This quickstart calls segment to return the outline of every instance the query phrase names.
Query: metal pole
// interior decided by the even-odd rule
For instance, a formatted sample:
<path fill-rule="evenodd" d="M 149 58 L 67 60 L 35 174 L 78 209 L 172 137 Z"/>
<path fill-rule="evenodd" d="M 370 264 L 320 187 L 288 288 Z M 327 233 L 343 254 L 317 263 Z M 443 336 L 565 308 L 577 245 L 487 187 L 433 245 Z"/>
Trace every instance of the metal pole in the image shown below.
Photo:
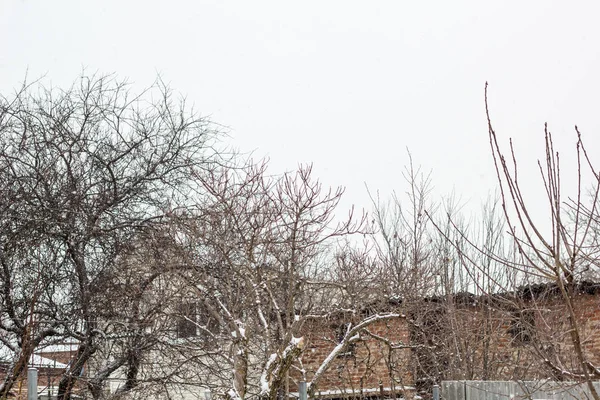
<path fill-rule="evenodd" d="M 299 400 L 307 400 L 307 383 L 304 381 L 300 381 L 299 384 Z"/>
<path fill-rule="evenodd" d="M 440 400 L 440 390 L 439 385 L 435 384 L 437 385 L 433 385 L 433 400 Z"/>
<path fill-rule="evenodd" d="M 28 368 L 27 377 L 27 400 L 38 400 L 37 392 L 38 388 L 37 384 L 38 376 L 38 372 L 36 368 Z"/>

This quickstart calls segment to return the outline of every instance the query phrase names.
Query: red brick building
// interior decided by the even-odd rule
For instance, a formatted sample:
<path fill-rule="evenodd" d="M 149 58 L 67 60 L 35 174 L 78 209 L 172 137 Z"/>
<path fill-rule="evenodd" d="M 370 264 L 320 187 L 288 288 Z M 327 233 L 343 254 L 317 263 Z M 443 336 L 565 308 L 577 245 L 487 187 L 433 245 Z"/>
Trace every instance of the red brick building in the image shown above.
<path fill-rule="evenodd" d="M 51 398 L 56 395 L 57 391 L 58 383 L 69 363 L 75 356 L 78 348 L 77 343 L 66 343 L 54 344 L 38 348 L 30 358 L 28 364 L 28 368 L 36 368 L 38 376 L 38 392 L 42 396 L 47 396 Z M 12 397 L 16 399 L 27 399 L 27 369 L 18 379 L 11 391 Z M 4 377 L 10 364 L 8 361 L 0 362 L 0 377 Z"/>
<path fill-rule="evenodd" d="M 315 396 L 323 398 L 364 398 L 385 396 L 390 397 L 411 397 L 414 390 L 413 379 L 410 363 L 411 354 L 410 345 L 410 333 L 406 319 L 404 316 L 378 321 L 368 326 L 361 335 L 361 339 L 351 344 L 333 360 L 329 368 L 318 381 Z M 306 370 L 306 379 L 309 383 L 317 370 L 339 343 L 350 322 L 358 322 L 350 318 L 337 318 L 333 320 L 315 321 L 306 327 L 304 336 L 306 344 L 298 367 Z M 300 374 L 296 372 L 293 376 L 295 380 L 300 380 Z"/>
<path fill-rule="evenodd" d="M 537 379 L 574 380 L 583 372 L 573 345 L 570 320 L 566 305 L 557 287 L 551 284 L 527 286 L 514 292 L 487 296 L 460 295 L 442 299 L 427 299 L 412 313 L 411 342 L 414 346 L 412 354 L 416 386 L 429 386 L 442 380 L 533 380 Z M 600 366 L 600 285 L 584 282 L 574 287 L 573 304 L 576 325 L 579 331 L 585 359 L 593 366 Z M 591 374 L 600 380 L 599 371 Z"/>
<path fill-rule="evenodd" d="M 565 303 L 554 285 L 533 285 L 514 292 L 487 296 L 460 294 L 443 298 L 424 299 L 415 304 L 402 304 L 402 311 L 408 316 L 378 322 L 368 328 L 368 334 L 361 335 L 361 339 L 336 358 L 319 383 L 315 395 L 324 398 L 354 398 L 411 396 L 415 393 L 430 393 L 431 385 L 446 380 L 524 380 L 547 379 L 558 381 L 576 379 L 582 372 L 581 365 L 576 356 L 570 332 L 571 328 Z M 593 366 L 600 366 L 600 284 L 582 283 L 575 288 L 573 306 L 586 360 Z M 317 369 L 339 343 L 340 332 L 351 319 L 341 317 L 335 320 L 316 322 L 305 330 L 306 346 L 302 356 L 302 364 L 309 382 Z M 600 368 L 591 374 L 600 381 Z M 292 378 L 299 380 L 297 372 Z"/>

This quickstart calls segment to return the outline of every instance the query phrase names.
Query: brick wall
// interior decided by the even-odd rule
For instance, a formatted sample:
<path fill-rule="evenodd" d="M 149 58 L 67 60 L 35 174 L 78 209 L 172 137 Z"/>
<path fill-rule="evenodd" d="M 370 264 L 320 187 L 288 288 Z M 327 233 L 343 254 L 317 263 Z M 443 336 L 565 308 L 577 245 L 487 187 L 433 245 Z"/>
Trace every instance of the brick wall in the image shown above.
<path fill-rule="evenodd" d="M 567 379 L 549 364 L 576 373 L 581 372 L 571 340 L 567 310 L 557 293 L 537 298 L 512 300 L 488 301 L 482 298 L 454 304 L 450 307 L 442 303 L 423 302 L 414 306 L 409 318 L 378 322 L 369 328 L 371 332 L 394 343 L 410 344 L 412 348 L 391 350 L 386 343 L 367 336 L 344 354 L 336 358 L 319 383 L 319 391 L 322 397 L 339 398 L 378 396 L 381 386 L 388 395 L 392 391 L 400 393 L 403 387 L 416 387 L 429 394 L 431 384 L 445 380 L 500 380 Z M 315 321 L 304 329 L 306 344 L 302 359 L 308 382 L 339 341 L 339 329 L 348 319 L 340 318 L 335 320 Z M 596 366 L 600 366 L 600 293 L 578 293 L 573 301 L 586 357 Z M 295 382 L 299 380 L 300 374 L 296 371 L 291 375 Z"/>
<path fill-rule="evenodd" d="M 319 380 L 317 394 L 322 397 L 345 398 L 379 396 L 382 390 L 388 395 L 394 393 L 400 396 L 405 390 L 410 392 L 413 385 L 410 365 L 411 353 L 409 348 L 398 348 L 392 349 L 388 344 L 397 345 L 408 344 L 410 337 L 405 318 L 397 318 L 389 320 L 377 322 L 368 327 L 370 333 L 388 339 L 388 343 L 370 336 L 365 335 L 357 342 L 334 360 L 329 369 Z M 339 319 L 332 321 L 315 321 L 306 327 L 304 335 L 306 342 L 306 346 L 302 356 L 302 364 L 306 372 L 307 381 L 311 380 L 315 372 L 339 342 L 340 332 L 349 320 Z M 299 380 L 299 373 L 294 373 L 294 379 Z"/>
<path fill-rule="evenodd" d="M 427 310 L 426 306 L 419 307 L 414 319 L 419 323 L 418 327 L 412 327 L 412 344 L 431 345 L 415 350 L 415 374 L 417 383 L 429 379 L 427 385 L 444 380 L 498 380 L 567 379 L 566 375 L 559 373 L 563 370 L 575 373 L 582 373 L 572 344 L 567 309 L 559 296 L 555 293 L 535 298 L 487 302 L 482 298 L 467 304 L 455 304 L 451 307 L 440 303 L 435 318 L 435 322 L 429 322 L 422 316 Z M 600 365 L 600 294 L 579 293 L 574 297 L 574 308 L 581 331 L 581 337 L 586 357 L 595 365 Z"/>

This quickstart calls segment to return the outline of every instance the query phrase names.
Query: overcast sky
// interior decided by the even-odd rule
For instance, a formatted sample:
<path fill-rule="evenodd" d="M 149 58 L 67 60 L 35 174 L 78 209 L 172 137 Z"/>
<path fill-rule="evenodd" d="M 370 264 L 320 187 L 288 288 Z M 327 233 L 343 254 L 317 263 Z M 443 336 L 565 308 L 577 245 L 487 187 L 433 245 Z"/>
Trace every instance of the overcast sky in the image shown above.
<path fill-rule="evenodd" d="M 600 111 L 600 6 L 591 1 L 353 1 L 265 1 L 41 0 L 0 0 L 0 90 L 5 91 L 17 86 L 27 71 L 31 79 L 45 74 L 52 85 L 64 85 L 74 80 L 84 67 L 87 72 L 115 73 L 143 86 L 151 84 L 158 73 L 178 91 L 187 95 L 202 113 L 229 127 L 233 146 L 270 158 L 273 173 L 295 168 L 298 163 L 313 163 L 316 174 L 328 185 L 342 185 L 348 188 L 344 205 L 369 206 L 365 183 L 373 190 L 404 192 L 407 188 L 400 175 L 410 149 L 416 163 L 431 171 L 437 197 L 454 191 L 473 208 L 496 186 L 489 150 L 483 98 L 485 81 L 489 81 L 492 117 L 500 136 L 514 138 L 524 168 L 533 169 L 543 143 L 543 123 L 547 122 L 566 153 L 574 149 L 573 125 L 579 125 L 593 154 L 599 155 Z"/>

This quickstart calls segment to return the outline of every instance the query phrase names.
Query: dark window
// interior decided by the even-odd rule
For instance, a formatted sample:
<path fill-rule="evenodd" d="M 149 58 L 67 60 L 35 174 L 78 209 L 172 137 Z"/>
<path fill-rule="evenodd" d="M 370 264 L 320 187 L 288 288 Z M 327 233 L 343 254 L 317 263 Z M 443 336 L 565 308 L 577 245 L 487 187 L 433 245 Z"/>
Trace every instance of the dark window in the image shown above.
<path fill-rule="evenodd" d="M 218 334 L 220 331 L 220 326 L 217 319 L 204 307 L 200 307 L 198 310 L 197 320 L 200 326 L 198 330 L 200 336 L 202 336 L 207 339 L 213 339 L 213 336 Z"/>
<path fill-rule="evenodd" d="M 217 319 L 204 307 L 202 303 L 194 302 L 184 302 L 179 305 L 176 315 L 176 334 L 177 338 L 202 338 L 210 342 L 214 342 L 214 336 L 220 333 L 220 326 Z"/>
<path fill-rule="evenodd" d="M 517 310 L 512 312 L 512 316 L 509 330 L 508 331 L 513 338 L 513 344 L 521 344 L 530 343 L 534 339 L 535 327 L 535 314 L 533 310 Z"/>
<path fill-rule="evenodd" d="M 345 323 L 337 326 L 337 343 L 341 343 L 344 339 L 348 330 L 350 323 Z M 351 357 L 355 355 L 356 349 L 356 343 L 351 343 L 346 346 L 344 351 L 337 356 L 339 357 Z"/>
<path fill-rule="evenodd" d="M 186 338 L 193 337 L 197 336 L 197 304 L 194 302 L 190 302 L 186 303 L 181 303 L 178 310 L 176 332 L 178 338 Z"/>

